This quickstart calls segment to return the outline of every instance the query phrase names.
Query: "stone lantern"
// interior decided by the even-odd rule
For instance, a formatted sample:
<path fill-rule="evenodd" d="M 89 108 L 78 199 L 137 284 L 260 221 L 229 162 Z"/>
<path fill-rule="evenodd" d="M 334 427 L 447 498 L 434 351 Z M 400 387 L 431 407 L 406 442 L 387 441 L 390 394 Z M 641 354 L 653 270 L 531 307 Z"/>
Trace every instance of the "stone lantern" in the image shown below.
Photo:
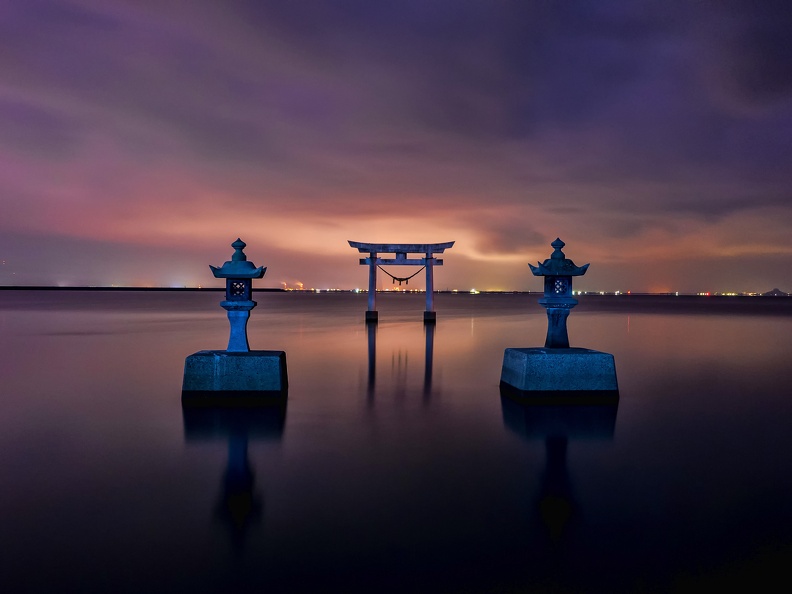
<path fill-rule="evenodd" d="M 540 304 L 546 308 L 548 319 L 548 327 L 545 348 L 568 348 L 569 344 L 567 328 L 567 319 L 571 311 L 579 302 L 572 297 L 572 276 L 583 276 L 591 264 L 586 264 L 581 267 L 575 266 L 572 260 L 567 259 L 561 250 L 566 244 L 558 238 L 550 244 L 554 249 L 550 258 L 535 266 L 528 264 L 534 276 L 544 276 L 544 298 L 539 300 Z"/>
<path fill-rule="evenodd" d="M 505 350 L 500 384 L 504 395 L 535 402 L 548 397 L 551 402 L 558 403 L 571 399 L 572 402 L 591 401 L 592 397 L 607 400 L 618 399 L 618 388 L 613 355 L 585 348 L 570 348 L 567 329 L 567 319 L 572 308 L 579 302 L 572 297 L 572 277 L 585 274 L 590 264 L 578 267 L 560 251 L 566 245 L 559 238 L 551 243 L 554 250 L 550 258 L 535 266 L 530 266 L 534 276 L 544 276 L 544 297 L 538 301 L 547 310 L 548 326 L 544 348 L 509 348 Z"/>
<path fill-rule="evenodd" d="M 251 311 L 257 304 L 252 298 L 252 279 L 262 278 L 266 271 L 266 267 L 256 267 L 253 263 L 248 261 L 243 251 L 247 245 L 239 238 L 230 245 L 235 249 L 230 261 L 226 261 L 220 269 L 210 265 L 214 278 L 226 278 L 226 287 L 225 300 L 219 304 L 227 311 L 230 327 L 230 334 L 227 352 L 246 352 L 250 351 L 247 335 L 247 324 Z"/>
<path fill-rule="evenodd" d="M 230 260 L 225 262 L 221 268 L 210 266 L 214 276 L 226 280 L 225 299 L 220 304 L 227 312 L 230 325 L 229 343 L 226 350 L 203 350 L 188 356 L 185 363 L 182 391 L 182 401 L 184 405 L 214 406 L 245 405 L 264 403 L 286 397 L 288 385 L 285 351 L 250 350 L 247 335 L 247 323 L 252 309 L 257 305 L 252 299 L 252 280 L 264 276 L 266 268 L 256 266 L 248 260 L 243 251 L 246 245 L 240 238 L 231 245 L 235 250 Z"/>

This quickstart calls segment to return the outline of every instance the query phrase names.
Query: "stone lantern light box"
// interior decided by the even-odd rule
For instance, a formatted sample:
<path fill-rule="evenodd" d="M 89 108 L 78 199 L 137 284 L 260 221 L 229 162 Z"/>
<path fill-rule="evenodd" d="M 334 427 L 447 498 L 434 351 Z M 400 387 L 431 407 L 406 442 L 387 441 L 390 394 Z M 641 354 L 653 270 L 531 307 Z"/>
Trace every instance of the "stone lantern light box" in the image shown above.
<path fill-rule="evenodd" d="M 558 238 L 550 244 L 554 249 L 550 258 L 535 266 L 529 264 L 533 275 L 544 277 L 544 296 L 538 303 L 546 308 L 548 321 L 547 333 L 544 347 L 518 348 L 505 349 L 500 385 L 507 395 L 528 398 L 547 397 L 557 400 L 565 397 L 580 398 L 601 397 L 607 399 L 618 399 L 618 388 L 613 355 L 589 349 L 569 347 L 567 320 L 571 311 L 579 302 L 573 298 L 572 278 L 586 273 L 590 264 L 578 267 L 561 252 L 565 243 Z"/>
<path fill-rule="evenodd" d="M 182 391 L 183 404 L 215 404 L 254 403 L 259 399 L 285 395 L 288 386 L 285 351 L 250 350 L 247 334 L 247 324 L 251 311 L 257 304 L 252 298 L 252 279 L 263 278 L 267 267 L 257 267 L 249 261 L 243 251 L 246 245 L 240 238 L 231 244 L 235 250 L 230 260 L 225 262 L 222 267 L 209 266 L 215 278 L 223 278 L 226 282 L 225 299 L 220 304 L 227 312 L 230 328 L 227 350 L 203 350 L 186 357 Z"/>

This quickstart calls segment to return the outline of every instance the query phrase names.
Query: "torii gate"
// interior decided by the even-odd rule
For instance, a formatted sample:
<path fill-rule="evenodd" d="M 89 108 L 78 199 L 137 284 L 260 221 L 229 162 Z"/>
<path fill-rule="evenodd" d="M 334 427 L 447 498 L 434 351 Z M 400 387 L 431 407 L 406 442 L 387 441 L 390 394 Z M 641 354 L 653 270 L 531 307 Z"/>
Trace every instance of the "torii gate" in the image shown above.
<path fill-rule="evenodd" d="M 433 267 L 443 265 L 443 259 L 434 258 L 434 254 L 442 253 L 454 245 L 454 241 L 442 243 L 428 244 L 381 244 L 356 242 L 349 240 L 350 247 L 357 249 L 361 253 L 368 253 L 369 257 L 360 259 L 360 264 L 369 266 L 368 308 L 365 318 L 367 322 L 378 322 L 378 313 L 376 309 L 376 289 L 377 267 L 381 265 L 402 265 L 425 266 L 426 274 L 426 309 L 424 316 L 424 323 L 434 323 L 436 319 L 433 297 L 434 290 L 433 279 Z M 380 258 L 379 253 L 390 254 L 395 254 L 395 258 Z M 407 254 L 421 254 L 425 256 L 421 258 L 408 258 Z"/>

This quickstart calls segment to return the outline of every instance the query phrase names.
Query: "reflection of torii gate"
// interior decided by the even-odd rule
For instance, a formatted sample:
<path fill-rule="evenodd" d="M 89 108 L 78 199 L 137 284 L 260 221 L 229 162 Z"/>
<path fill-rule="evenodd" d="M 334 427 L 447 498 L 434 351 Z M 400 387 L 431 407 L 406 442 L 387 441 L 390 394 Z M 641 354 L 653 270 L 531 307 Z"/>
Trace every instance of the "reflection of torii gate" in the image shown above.
<path fill-rule="evenodd" d="M 368 308 L 366 315 L 366 322 L 376 322 L 378 318 L 378 313 L 376 309 L 376 283 L 377 267 L 381 265 L 402 265 L 425 266 L 426 274 L 426 310 L 424 314 L 424 321 L 432 323 L 436 320 L 433 298 L 434 289 L 433 278 L 433 266 L 443 265 L 443 259 L 434 258 L 434 254 L 442 253 L 453 246 L 454 242 L 450 242 L 431 244 L 383 244 L 355 242 L 350 240 L 349 245 L 362 253 L 368 253 L 370 257 L 360 259 L 360 264 L 369 266 Z M 395 254 L 395 258 L 380 258 L 379 253 Z M 408 258 L 407 254 L 418 254 L 420 253 L 426 254 L 421 258 Z"/>

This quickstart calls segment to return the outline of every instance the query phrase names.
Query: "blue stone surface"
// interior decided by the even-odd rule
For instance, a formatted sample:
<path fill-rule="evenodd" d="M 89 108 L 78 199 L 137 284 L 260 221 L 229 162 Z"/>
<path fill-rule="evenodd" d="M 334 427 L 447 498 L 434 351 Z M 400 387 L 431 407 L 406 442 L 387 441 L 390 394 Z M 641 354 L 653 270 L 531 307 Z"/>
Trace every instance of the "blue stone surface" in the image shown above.
<path fill-rule="evenodd" d="M 288 386 L 285 351 L 258 350 L 242 352 L 234 352 L 218 350 L 203 350 L 186 357 L 182 389 L 183 393 L 200 392 L 248 392 L 253 393 L 262 392 L 285 392 Z"/>
<path fill-rule="evenodd" d="M 509 348 L 505 349 L 501 378 L 501 383 L 525 392 L 617 391 L 618 387 L 616 375 L 614 358 L 611 354 L 583 348 L 540 348 Z"/>

